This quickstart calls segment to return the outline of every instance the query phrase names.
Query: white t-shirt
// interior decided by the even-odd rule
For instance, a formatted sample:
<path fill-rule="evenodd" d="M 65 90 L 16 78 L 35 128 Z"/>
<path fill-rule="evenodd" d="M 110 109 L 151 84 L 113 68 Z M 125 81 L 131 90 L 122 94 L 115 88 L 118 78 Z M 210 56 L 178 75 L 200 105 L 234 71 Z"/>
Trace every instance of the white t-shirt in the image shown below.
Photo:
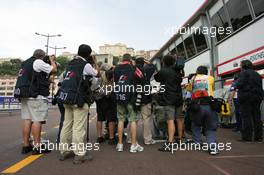
<path fill-rule="evenodd" d="M 84 68 L 83 71 L 83 75 L 87 75 L 96 76 L 98 73 L 99 72 L 90 65 L 92 64 L 87 63 Z"/>
<path fill-rule="evenodd" d="M 39 59 L 35 60 L 33 63 L 33 67 L 34 71 L 39 72 L 44 72 L 48 74 L 50 74 L 53 68 L 53 66 L 49 65 L 50 64 L 44 62 L 43 60 Z"/>

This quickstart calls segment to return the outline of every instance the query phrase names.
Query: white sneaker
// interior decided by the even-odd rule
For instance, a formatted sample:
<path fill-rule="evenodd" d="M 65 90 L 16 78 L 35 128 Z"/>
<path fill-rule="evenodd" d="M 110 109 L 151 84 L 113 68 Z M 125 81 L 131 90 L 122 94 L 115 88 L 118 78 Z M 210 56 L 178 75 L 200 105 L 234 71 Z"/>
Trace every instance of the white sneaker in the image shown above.
<path fill-rule="evenodd" d="M 131 138 L 129 138 L 126 140 L 128 144 L 131 144 L 132 142 Z"/>
<path fill-rule="evenodd" d="M 146 142 L 143 143 L 146 145 L 152 145 L 156 144 L 156 141 L 152 139 L 150 141 Z"/>
<path fill-rule="evenodd" d="M 131 153 L 141 152 L 145 149 L 143 147 L 138 144 L 134 145 L 131 145 L 130 150 Z"/>
<path fill-rule="evenodd" d="M 119 142 L 116 147 L 117 151 L 119 152 L 123 152 L 123 144 L 119 144 Z"/>

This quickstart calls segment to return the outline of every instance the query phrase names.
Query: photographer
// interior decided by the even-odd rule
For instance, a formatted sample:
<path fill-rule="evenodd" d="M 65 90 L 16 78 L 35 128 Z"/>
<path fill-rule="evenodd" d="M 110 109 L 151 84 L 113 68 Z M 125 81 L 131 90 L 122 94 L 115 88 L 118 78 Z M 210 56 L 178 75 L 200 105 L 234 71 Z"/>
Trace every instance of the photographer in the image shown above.
<path fill-rule="evenodd" d="M 136 67 L 141 70 L 142 74 L 143 72 L 144 80 L 142 84 L 144 90 L 148 85 L 150 87 L 145 90 L 149 90 L 142 93 L 143 94 L 140 93 L 136 96 L 141 97 L 136 100 L 136 108 L 138 108 L 140 114 L 143 120 L 143 133 L 144 141 L 145 145 L 150 145 L 155 144 L 155 142 L 152 137 L 151 118 L 152 110 L 151 108 L 152 96 L 150 93 L 151 89 L 150 84 L 150 80 L 156 69 L 155 65 L 152 64 L 146 61 L 145 61 L 143 57 L 140 57 L 135 60 Z"/>
<path fill-rule="evenodd" d="M 190 109 L 192 124 L 192 136 L 193 142 L 197 144 L 201 144 L 201 128 L 205 129 L 206 139 L 207 144 L 210 146 L 208 152 L 209 150 L 209 154 L 213 155 L 218 154 L 218 151 L 216 146 L 216 132 L 217 128 L 218 118 L 216 111 L 213 110 L 211 106 L 211 97 L 213 97 L 214 83 L 214 79 L 212 76 L 208 75 L 208 68 L 204 66 L 199 66 L 197 69 L 196 73 L 193 77 L 191 81 L 191 85 L 192 87 L 191 91 L 192 95 L 192 100 Z"/>
<path fill-rule="evenodd" d="M 160 92 L 157 97 L 157 101 L 159 106 L 163 107 L 164 115 L 167 121 L 168 133 L 168 143 L 165 143 L 159 150 L 159 151 L 166 152 L 170 152 L 172 147 L 172 143 L 174 142 L 175 126 L 174 119 L 178 120 L 182 111 L 183 100 L 182 95 L 182 90 L 181 86 L 183 74 L 183 67 L 180 68 L 175 64 L 176 60 L 175 56 L 169 55 L 163 57 L 163 62 L 164 66 L 154 77 L 156 81 L 161 83 L 161 86 L 164 86 L 165 90 L 164 92 Z M 168 144 L 170 147 L 170 149 L 168 149 Z"/>
<path fill-rule="evenodd" d="M 38 49 L 34 52 L 33 56 L 22 63 L 22 67 L 20 70 L 17 81 L 14 94 L 15 97 L 20 99 L 21 103 L 21 116 L 24 121 L 22 133 L 23 133 L 23 143 L 22 154 L 26 154 L 32 151 L 32 154 L 41 154 L 40 148 L 41 144 L 40 142 L 41 138 L 41 134 L 42 124 L 46 122 L 48 113 L 48 106 L 49 86 L 50 85 L 49 78 L 50 74 L 57 72 L 57 68 L 54 56 L 49 57 L 50 64 L 44 62 L 44 59 L 47 59 L 43 50 Z M 31 145 L 29 140 L 31 131 L 34 139 L 33 145 Z M 49 152 L 46 150 L 41 153 Z"/>
<path fill-rule="evenodd" d="M 73 164 L 78 164 L 82 163 L 87 160 L 91 160 L 92 156 L 86 151 L 85 144 L 86 137 L 87 131 L 87 115 L 89 111 L 90 100 L 92 95 L 90 91 L 91 84 L 90 80 L 98 75 L 98 71 L 93 67 L 97 68 L 95 58 L 90 56 L 92 49 L 86 44 L 79 45 L 78 54 L 74 59 L 70 61 L 67 67 L 64 79 L 61 85 L 58 101 L 64 104 L 65 110 L 65 118 L 63 123 L 63 127 L 61 133 L 60 141 L 62 146 L 60 146 L 60 153 L 61 151 L 60 160 L 63 161 L 66 159 L 74 156 Z M 76 149 L 71 152 L 70 146 L 71 144 Z M 62 145 L 67 145 L 66 147 Z"/>

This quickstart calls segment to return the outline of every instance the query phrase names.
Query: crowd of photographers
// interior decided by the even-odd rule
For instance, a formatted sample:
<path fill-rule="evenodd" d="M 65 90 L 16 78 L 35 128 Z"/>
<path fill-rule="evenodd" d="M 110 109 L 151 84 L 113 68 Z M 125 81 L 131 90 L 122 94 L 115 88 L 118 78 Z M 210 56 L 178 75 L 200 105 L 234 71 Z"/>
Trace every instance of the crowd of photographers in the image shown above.
<path fill-rule="evenodd" d="M 214 97 L 214 78 L 209 75 L 207 66 L 199 66 L 195 73 L 188 77 L 188 85 L 182 87 L 182 81 L 184 77 L 184 59 L 171 55 L 163 56 L 161 70 L 157 70 L 156 66 L 142 58 L 133 59 L 128 53 L 124 55 L 121 62 L 114 67 L 106 64 L 98 65 L 95 57 L 91 56 L 92 49 L 87 44 L 79 45 L 78 54 L 69 63 L 60 79 L 58 91 L 53 102 L 57 104 L 60 110 L 61 118 L 57 141 L 60 146 L 60 161 L 74 157 L 73 163 L 78 164 L 93 158 L 85 148 L 85 144 L 89 139 L 89 108 L 91 104 L 96 103 L 97 121 L 97 142 L 102 143 L 108 140 L 109 145 L 115 145 L 118 152 L 124 151 L 125 139 L 130 145 L 130 153 L 142 152 L 145 148 L 137 142 L 138 135 L 137 130 L 140 118 L 142 120 L 144 145 L 156 144 L 158 139 L 166 139 L 165 143 L 160 147 L 159 151 L 172 152 L 174 144 L 188 143 L 203 144 L 201 134 L 205 135 L 209 153 L 213 155 L 218 154 L 216 133 L 219 122 L 218 115 L 222 108 L 223 103 Z M 49 88 L 50 83 L 57 70 L 57 66 L 54 56 L 46 57 L 44 51 L 37 49 L 32 57 L 23 62 L 18 78 L 14 94 L 21 102 L 21 113 L 23 121 L 23 143 L 22 154 L 30 153 L 35 154 L 46 153 L 51 150 L 41 148 L 41 127 L 47 120 Z M 260 105 L 263 99 L 262 79 L 260 75 L 253 70 L 253 64 L 249 61 L 241 61 L 241 74 L 236 76 L 231 89 L 232 93 L 229 100 L 234 102 L 236 106 L 237 128 L 242 134 L 242 141 L 247 142 L 251 141 L 262 142 L 262 124 L 260 110 Z M 191 131 L 192 141 L 185 138 L 185 131 Z M 33 136 L 33 142 L 29 141 L 31 132 Z M 127 135 L 123 132 L 127 127 Z M 104 134 L 104 121 L 106 130 Z M 156 84 L 151 84 L 154 79 Z"/>

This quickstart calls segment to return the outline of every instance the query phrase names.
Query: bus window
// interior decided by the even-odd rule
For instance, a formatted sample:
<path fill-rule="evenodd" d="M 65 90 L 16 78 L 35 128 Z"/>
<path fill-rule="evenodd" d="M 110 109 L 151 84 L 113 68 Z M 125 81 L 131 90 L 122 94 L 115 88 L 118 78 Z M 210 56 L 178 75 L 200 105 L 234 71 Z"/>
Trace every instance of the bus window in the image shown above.
<path fill-rule="evenodd" d="M 264 9 L 264 5 L 263 0 L 251 0 L 254 10 L 255 14 L 257 17 L 261 15 L 262 13 L 263 15 Z"/>
<path fill-rule="evenodd" d="M 250 13 L 249 7 L 247 1 L 243 0 L 229 0 L 226 4 L 230 17 L 230 18 L 234 32 L 235 31 L 239 29 L 251 21 L 252 21 L 252 17 Z"/>

